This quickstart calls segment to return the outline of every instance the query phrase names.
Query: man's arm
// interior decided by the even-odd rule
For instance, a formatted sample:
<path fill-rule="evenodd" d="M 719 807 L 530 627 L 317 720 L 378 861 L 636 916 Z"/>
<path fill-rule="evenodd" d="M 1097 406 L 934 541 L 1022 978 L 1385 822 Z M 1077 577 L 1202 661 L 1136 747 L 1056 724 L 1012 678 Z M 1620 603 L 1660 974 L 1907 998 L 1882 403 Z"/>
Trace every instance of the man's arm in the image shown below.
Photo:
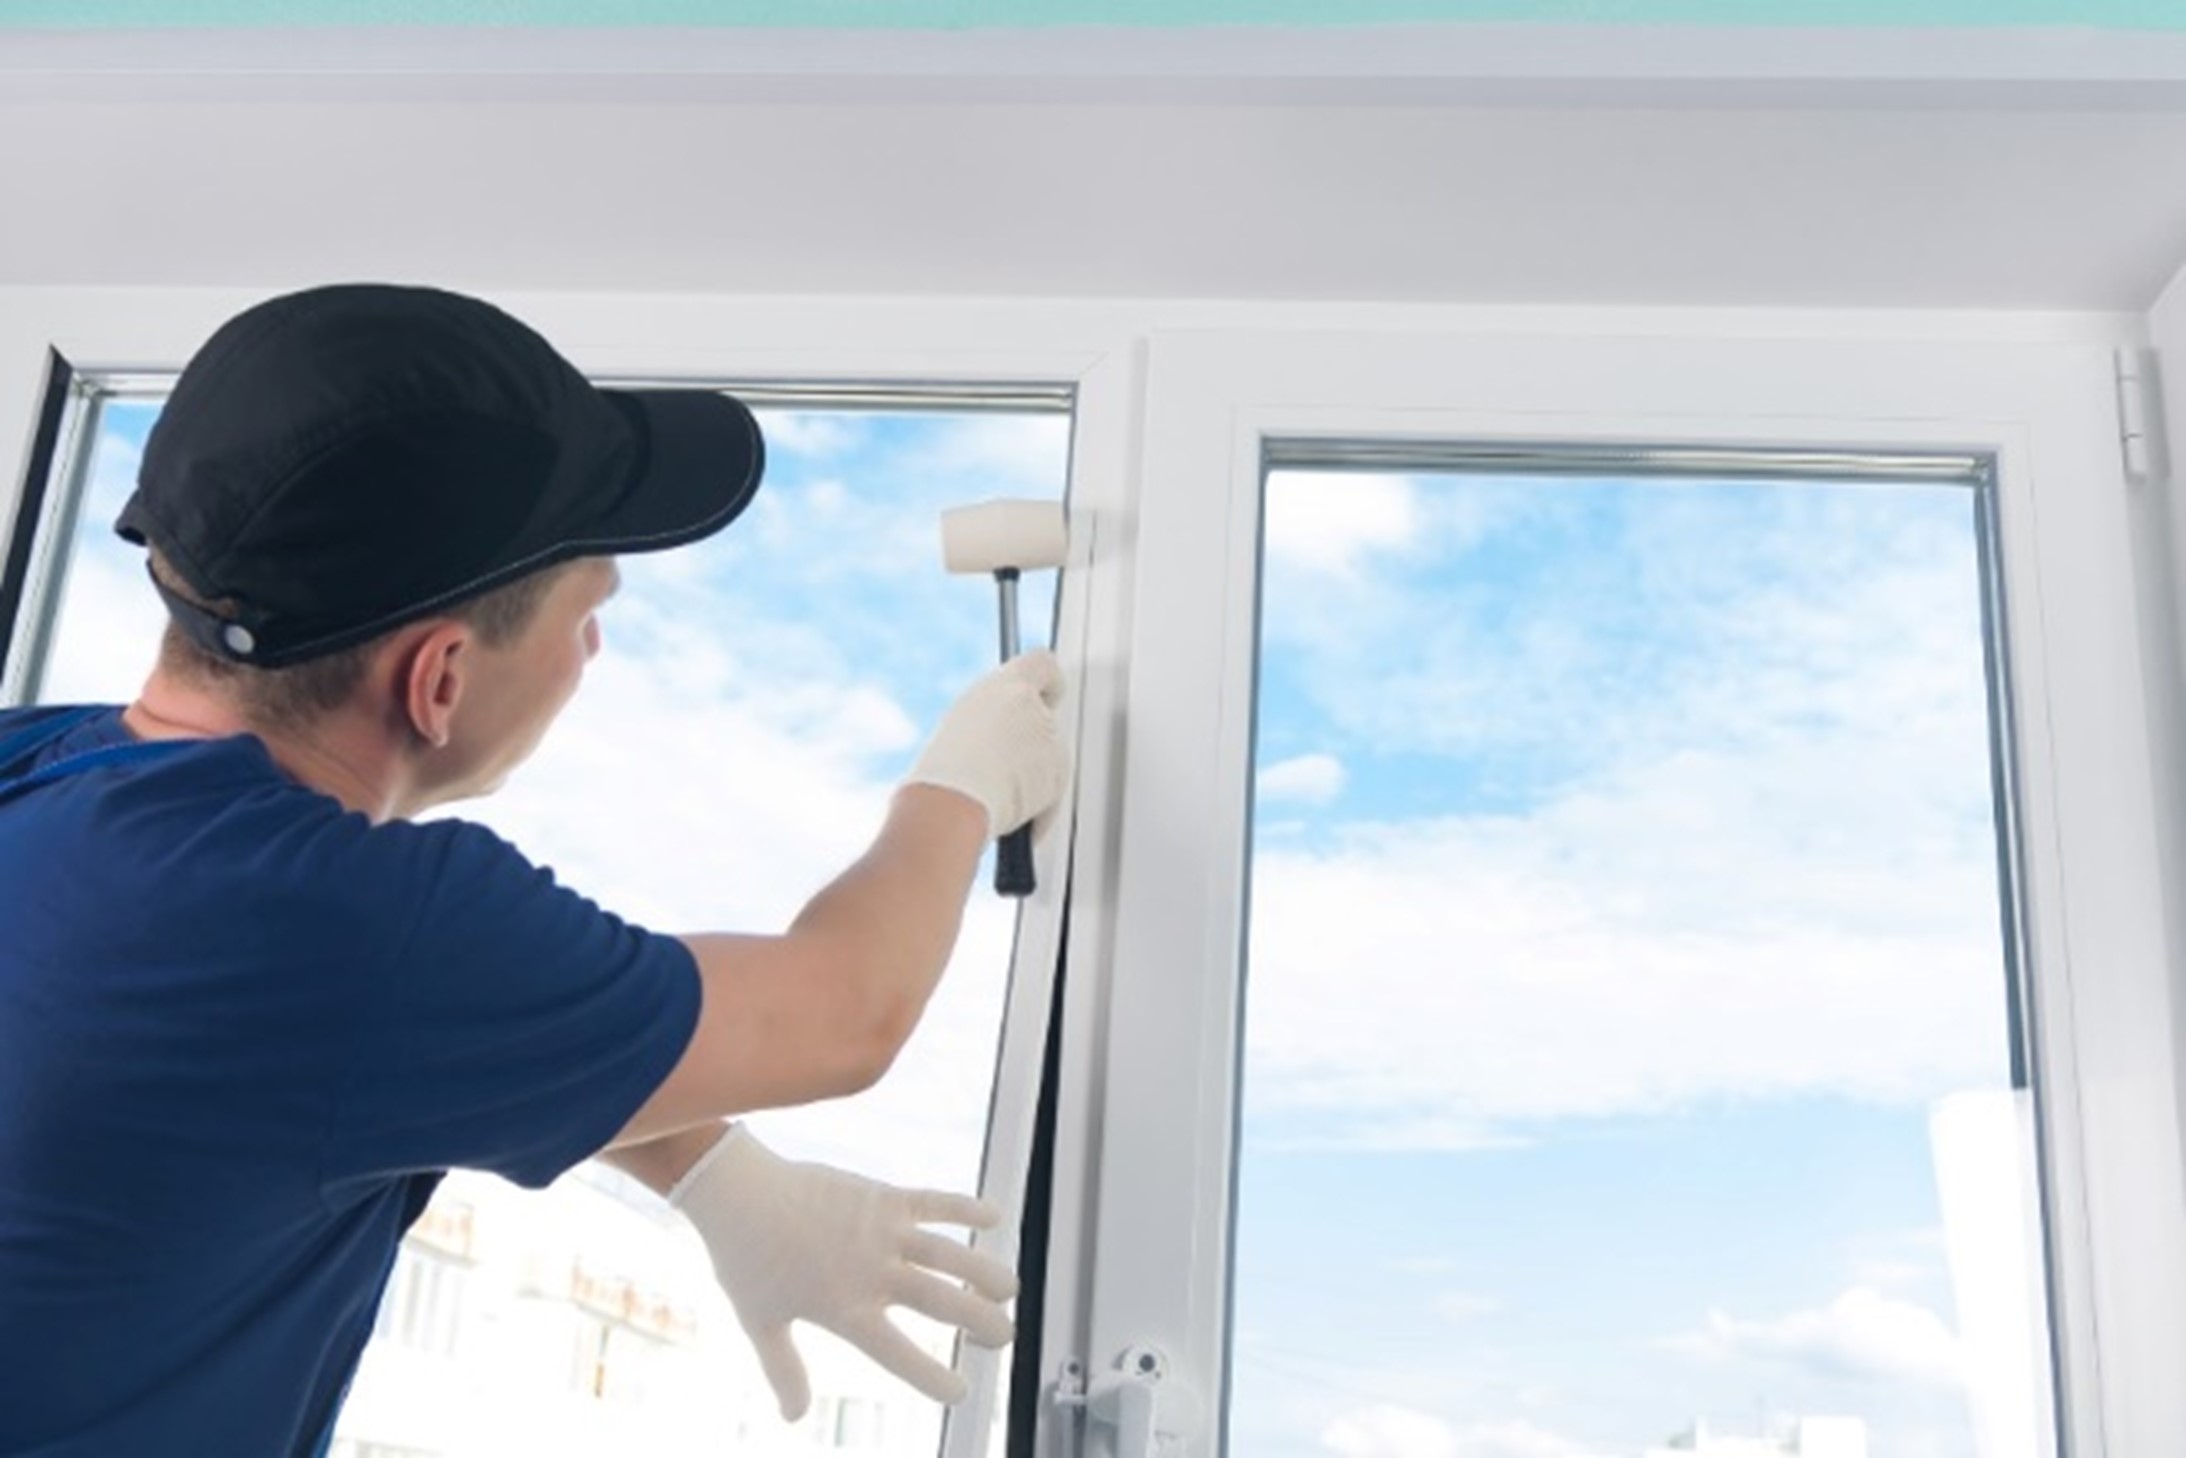
<path fill-rule="evenodd" d="M 665 1197 L 726 1131 L 728 1126 L 714 1120 L 651 1139 L 617 1145 L 599 1153 L 599 1160 L 631 1176 L 655 1193 Z"/>
<path fill-rule="evenodd" d="M 697 1028 L 677 1065 L 611 1144 L 632 1145 L 752 1110 L 798 1104 L 860 1091 L 880 1079 L 914 1029 L 954 947 L 966 900 L 987 840 L 1030 820 L 1060 797 L 1067 770 L 1054 713 L 1062 684 L 1054 658 L 1042 652 L 1019 658 L 975 683 L 945 715 L 869 851 L 808 902 L 787 931 L 775 936 L 704 934 L 686 937 L 702 982 Z"/>

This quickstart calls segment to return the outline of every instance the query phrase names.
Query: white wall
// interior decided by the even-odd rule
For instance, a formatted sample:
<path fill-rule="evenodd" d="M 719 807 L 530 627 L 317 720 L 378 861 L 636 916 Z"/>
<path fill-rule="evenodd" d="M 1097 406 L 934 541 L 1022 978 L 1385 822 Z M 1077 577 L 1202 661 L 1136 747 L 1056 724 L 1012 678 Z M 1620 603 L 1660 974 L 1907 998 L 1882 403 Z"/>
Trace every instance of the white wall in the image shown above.
<path fill-rule="evenodd" d="M 2162 488 L 2156 495 L 2169 502 L 2178 492 L 2181 474 L 2175 458 L 2179 447 L 2186 444 L 2186 267 L 2181 268 L 2147 314 L 2149 341 L 2155 351 L 2160 382 L 2160 414 L 2155 421 L 2161 435 L 2157 464 L 2163 468 Z M 2170 558 L 2181 570 L 2186 568 L 2186 509 L 2167 511 L 2163 523 L 2171 547 Z M 2174 645 L 2186 654 L 2186 621 L 2176 611 L 2169 617 Z M 2175 572 L 2174 582 L 2186 584 L 2186 570 Z"/>
<path fill-rule="evenodd" d="M 2166 907 L 2172 923 L 2172 1014 L 2175 1046 L 2186 1050 L 2186 499 L 2186 472 L 2179 467 L 2179 450 L 2186 445 L 2186 269 L 2182 269 L 2149 313 L 2149 335 L 2160 380 L 2160 410 L 2153 422 L 2161 436 L 2157 458 L 2163 473 L 2143 491 L 2136 522 L 2137 567 L 2141 572 L 2150 686 L 2158 718 L 2154 728 L 2155 742 L 2172 750 L 2155 766 L 2167 885 L 2174 888 Z M 2186 1060 L 2182 1060 L 2178 1098 L 2182 1131 L 2186 1131 Z"/>

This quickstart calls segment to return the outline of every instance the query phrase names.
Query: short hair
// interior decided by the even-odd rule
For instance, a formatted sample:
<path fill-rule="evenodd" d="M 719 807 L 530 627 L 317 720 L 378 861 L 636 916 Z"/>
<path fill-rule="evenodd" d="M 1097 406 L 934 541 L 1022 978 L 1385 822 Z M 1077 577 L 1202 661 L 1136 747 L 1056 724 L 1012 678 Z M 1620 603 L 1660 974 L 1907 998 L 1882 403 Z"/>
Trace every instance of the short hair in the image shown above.
<path fill-rule="evenodd" d="M 250 723 L 272 728 L 296 729 L 341 706 L 354 694 L 375 651 L 398 629 L 354 646 L 282 667 L 265 667 L 231 660 L 205 650 L 170 618 L 162 639 L 158 663 L 165 672 L 227 693 Z M 467 622 L 487 646 L 502 648 L 522 634 L 535 618 L 549 591 L 570 564 L 564 562 L 526 575 L 434 615 Z M 160 584 L 185 600 L 218 614 L 233 614 L 239 606 L 231 599 L 205 600 L 189 587 L 156 547 L 150 551 L 150 569 Z"/>

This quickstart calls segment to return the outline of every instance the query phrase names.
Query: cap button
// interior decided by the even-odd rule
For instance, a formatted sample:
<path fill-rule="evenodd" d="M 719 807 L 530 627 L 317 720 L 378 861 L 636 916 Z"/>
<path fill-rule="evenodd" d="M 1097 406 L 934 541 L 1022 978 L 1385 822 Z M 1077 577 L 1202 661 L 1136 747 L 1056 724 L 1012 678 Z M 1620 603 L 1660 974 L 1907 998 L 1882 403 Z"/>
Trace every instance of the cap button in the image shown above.
<path fill-rule="evenodd" d="M 253 634 L 243 625 L 230 623 L 223 628 L 222 641 L 229 651 L 238 657 L 248 657 L 255 649 L 255 640 Z"/>

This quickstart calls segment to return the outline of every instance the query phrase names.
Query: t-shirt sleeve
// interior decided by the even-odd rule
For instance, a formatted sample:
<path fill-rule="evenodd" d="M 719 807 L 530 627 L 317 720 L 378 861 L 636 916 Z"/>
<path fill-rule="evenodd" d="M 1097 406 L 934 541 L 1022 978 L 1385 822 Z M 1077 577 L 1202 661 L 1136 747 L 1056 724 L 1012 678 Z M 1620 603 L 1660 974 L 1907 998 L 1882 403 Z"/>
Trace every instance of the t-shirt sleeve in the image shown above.
<path fill-rule="evenodd" d="M 385 965 L 361 993 L 346 1066 L 333 1093 L 321 1186 L 331 1200 L 346 1186 L 424 1171 L 461 1167 L 488 1170 L 528 1187 L 540 1187 L 603 1147 L 654 1091 L 680 1058 L 695 1028 L 699 1002 L 698 972 L 684 944 L 625 922 L 564 886 L 489 831 L 459 821 L 377 827 L 361 876 L 378 882 L 374 900 L 400 921 L 385 925 Z"/>

